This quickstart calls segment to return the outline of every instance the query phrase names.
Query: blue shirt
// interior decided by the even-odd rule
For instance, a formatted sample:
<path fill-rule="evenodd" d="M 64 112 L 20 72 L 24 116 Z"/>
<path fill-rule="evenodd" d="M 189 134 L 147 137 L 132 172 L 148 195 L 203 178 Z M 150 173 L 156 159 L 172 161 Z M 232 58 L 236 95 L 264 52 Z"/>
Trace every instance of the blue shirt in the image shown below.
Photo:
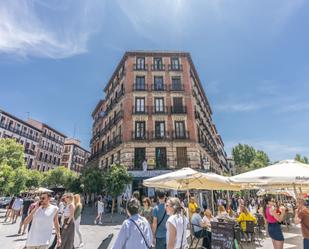
<path fill-rule="evenodd" d="M 156 238 L 166 238 L 166 223 L 169 217 L 167 214 L 165 216 L 163 220 L 162 219 L 164 215 L 165 211 L 165 203 L 159 203 L 155 208 L 154 206 L 153 213 L 153 217 L 156 217 L 157 219 L 157 223 Z M 158 226 L 161 219 L 162 221 L 160 225 L 161 226 Z"/>
<path fill-rule="evenodd" d="M 201 224 L 202 220 L 202 218 L 200 214 L 196 213 L 195 212 L 192 216 L 191 221 L 194 231 L 194 232 L 198 232 L 202 230 Z"/>
<path fill-rule="evenodd" d="M 115 249 L 148 249 L 147 244 L 146 246 L 145 239 L 149 247 L 150 246 L 152 245 L 152 233 L 150 225 L 146 218 L 143 217 L 138 214 L 132 216 L 128 219 L 123 222 L 121 229 L 115 242 L 112 248 Z M 139 227 L 141 231 L 141 232 L 139 230 L 136 226 L 130 219 L 134 220 L 135 222 Z M 143 233 L 144 237 L 140 234 Z"/>

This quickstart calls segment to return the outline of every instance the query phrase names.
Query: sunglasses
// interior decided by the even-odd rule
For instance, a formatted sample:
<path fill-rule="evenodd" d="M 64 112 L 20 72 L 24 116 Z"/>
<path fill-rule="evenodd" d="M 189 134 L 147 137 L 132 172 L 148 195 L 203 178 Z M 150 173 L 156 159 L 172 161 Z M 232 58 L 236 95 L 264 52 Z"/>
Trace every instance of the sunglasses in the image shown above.
<path fill-rule="evenodd" d="M 42 200 L 42 201 L 46 199 L 45 197 L 41 197 L 40 200 Z"/>

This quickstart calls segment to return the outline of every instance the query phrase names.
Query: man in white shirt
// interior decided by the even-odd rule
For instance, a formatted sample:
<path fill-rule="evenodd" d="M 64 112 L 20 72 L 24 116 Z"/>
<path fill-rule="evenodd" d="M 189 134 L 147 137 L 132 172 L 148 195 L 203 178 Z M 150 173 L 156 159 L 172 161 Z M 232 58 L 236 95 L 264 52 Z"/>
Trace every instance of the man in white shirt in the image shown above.
<path fill-rule="evenodd" d="M 40 203 L 39 201 L 26 219 L 25 219 L 24 223 L 27 224 L 32 221 L 31 229 L 28 234 L 26 245 L 26 249 L 47 249 L 49 245 L 52 234 L 53 227 L 55 227 L 56 234 L 57 238 L 57 246 L 58 248 L 61 244 L 60 228 L 58 220 L 58 208 L 50 203 L 50 199 L 51 197 L 50 193 L 42 193 L 40 199 Z"/>
<path fill-rule="evenodd" d="M 18 217 L 20 214 L 21 209 L 23 204 L 23 198 L 22 200 L 21 196 L 18 196 L 15 200 L 12 206 L 13 212 L 13 219 L 12 223 L 16 223 L 16 221 Z"/>

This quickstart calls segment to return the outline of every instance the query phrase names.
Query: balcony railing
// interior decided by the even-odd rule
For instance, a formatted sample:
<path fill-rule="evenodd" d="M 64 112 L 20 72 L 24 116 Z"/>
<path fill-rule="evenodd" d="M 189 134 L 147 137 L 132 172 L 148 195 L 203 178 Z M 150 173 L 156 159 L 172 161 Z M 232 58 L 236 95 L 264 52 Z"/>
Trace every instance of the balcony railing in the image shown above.
<path fill-rule="evenodd" d="M 151 64 L 151 70 L 154 71 L 164 71 L 165 69 L 165 65 L 163 64 Z"/>
<path fill-rule="evenodd" d="M 143 108 L 141 107 L 137 108 L 137 106 L 132 106 L 132 112 L 133 114 L 144 115 L 148 114 L 148 106 L 144 106 Z"/>
<path fill-rule="evenodd" d="M 164 115 L 168 114 L 168 108 L 167 106 L 161 107 L 156 106 L 152 106 L 152 114 L 155 115 Z"/>
<path fill-rule="evenodd" d="M 9 124 L 0 123 L 0 127 L 2 128 L 10 131 L 21 136 L 28 138 L 36 142 L 40 141 L 39 140 L 39 137 L 36 137 L 25 132 L 24 132 L 21 130 L 14 128 L 13 127 L 8 125 Z"/>
<path fill-rule="evenodd" d="M 187 112 L 187 107 L 185 106 L 172 106 L 171 109 L 171 113 L 174 114 L 186 114 Z"/>
<path fill-rule="evenodd" d="M 132 131 L 132 140 L 144 141 L 147 140 L 149 136 L 148 137 L 148 132 L 143 132 L 137 133 L 136 131 Z"/>
<path fill-rule="evenodd" d="M 165 132 L 157 131 L 152 131 L 150 134 L 150 138 L 154 140 L 168 140 L 172 137 L 170 137 L 170 132 L 164 131 Z"/>
<path fill-rule="evenodd" d="M 146 64 L 133 64 L 133 69 L 136 71 L 147 71 L 148 69 L 148 65 Z"/>
<path fill-rule="evenodd" d="M 42 136 L 59 144 L 64 144 L 64 142 L 60 140 L 55 138 L 55 137 L 50 136 L 44 133 L 42 133 Z"/>
<path fill-rule="evenodd" d="M 184 85 L 182 84 L 171 84 L 169 90 L 170 88 L 170 91 L 178 92 L 179 90 L 179 92 L 184 91 Z"/>
<path fill-rule="evenodd" d="M 183 66 L 181 64 L 177 65 L 173 64 L 169 64 L 168 66 L 168 70 L 171 71 L 182 71 L 183 70 Z"/>
<path fill-rule="evenodd" d="M 151 90 L 154 91 L 166 91 L 167 90 L 167 86 L 164 84 L 152 84 L 151 86 Z"/>
<path fill-rule="evenodd" d="M 34 156 L 35 155 L 35 151 L 34 150 L 26 149 L 23 151 L 27 154 L 33 155 Z"/>
<path fill-rule="evenodd" d="M 173 131 L 173 139 L 183 139 L 185 140 L 190 138 L 189 133 L 189 131 L 179 132 Z"/>
<path fill-rule="evenodd" d="M 133 91 L 148 91 L 148 85 L 146 84 L 136 84 L 136 82 L 133 86 Z"/>

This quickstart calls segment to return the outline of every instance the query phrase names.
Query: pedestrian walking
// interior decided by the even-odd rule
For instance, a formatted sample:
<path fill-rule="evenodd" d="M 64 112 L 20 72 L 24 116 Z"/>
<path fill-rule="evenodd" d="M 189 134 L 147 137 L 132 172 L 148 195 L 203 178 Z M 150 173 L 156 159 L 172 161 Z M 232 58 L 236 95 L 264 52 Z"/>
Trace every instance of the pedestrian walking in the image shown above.
<path fill-rule="evenodd" d="M 131 198 L 127 204 L 127 213 L 129 218 L 124 221 L 121 228 L 117 238 L 112 248 L 115 249 L 150 249 L 152 241 L 152 233 L 150 225 L 146 218 L 139 215 L 140 206 L 140 202 L 135 198 Z"/>
<path fill-rule="evenodd" d="M 7 205 L 7 209 L 4 222 L 11 222 L 13 218 L 13 212 L 12 207 L 14 203 L 16 198 L 14 197 L 12 197 L 11 202 L 10 200 L 8 207 Z"/>
<path fill-rule="evenodd" d="M 173 197 L 168 199 L 166 205 L 166 211 L 169 216 L 169 217 L 166 224 L 167 230 L 167 249 L 183 249 L 188 247 L 187 241 L 186 234 L 187 227 L 189 223 L 188 219 L 184 216 L 184 211 L 178 198 Z"/>
<path fill-rule="evenodd" d="M 285 215 L 284 210 L 279 210 L 275 207 L 275 203 L 273 199 L 271 197 L 267 196 L 264 200 L 264 215 L 268 225 L 268 233 L 272 240 L 273 246 L 274 249 L 283 249 L 284 241 L 284 239 L 280 223 L 283 219 L 284 215 Z"/>
<path fill-rule="evenodd" d="M 305 201 L 304 199 L 299 197 L 298 199 L 297 197 L 297 208 L 295 214 L 295 224 L 301 224 L 301 228 L 303 237 L 303 248 L 305 249 L 309 249 L 309 208 L 305 205 Z"/>
<path fill-rule="evenodd" d="M 153 236 L 153 245 L 155 245 L 156 249 L 166 249 L 166 232 L 167 232 L 166 228 L 166 224 L 168 217 L 168 216 L 165 209 L 165 200 L 166 196 L 164 191 L 159 190 L 155 192 L 158 199 L 158 203 L 153 209 L 153 222 L 152 226 Z"/>
<path fill-rule="evenodd" d="M 81 234 L 80 230 L 81 214 L 83 205 L 82 205 L 80 196 L 79 194 L 75 194 L 74 197 L 74 203 L 75 207 L 74 216 L 75 230 L 75 234 L 78 236 L 79 240 L 78 248 L 82 247 L 84 246 L 82 238 L 82 234 Z M 77 244 L 76 242 L 75 244 Z"/>
<path fill-rule="evenodd" d="M 27 249 L 47 249 L 52 235 L 53 227 L 55 227 L 56 234 L 58 239 L 57 246 L 61 246 L 60 229 L 57 214 L 58 208 L 50 203 L 51 193 L 42 193 L 40 199 L 40 201 L 36 203 L 30 214 L 26 218 L 24 223 L 27 224 L 32 221 L 32 225 L 27 237 L 26 246 Z"/>
<path fill-rule="evenodd" d="M 146 196 L 143 200 L 143 207 L 141 209 L 141 214 L 140 212 L 141 216 L 142 216 L 146 218 L 150 225 L 152 225 L 153 221 L 153 209 L 151 205 L 152 205 L 150 199 L 147 197 Z"/>
<path fill-rule="evenodd" d="M 60 249 L 72 249 L 74 246 L 75 229 L 74 220 L 74 213 L 75 209 L 73 201 L 73 197 L 74 198 L 72 193 L 66 193 L 64 199 L 65 203 L 65 207 L 63 213 L 63 223 L 61 235 L 61 239 L 62 243 L 61 244 Z"/>
<path fill-rule="evenodd" d="M 24 224 L 24 221 L 26 217 L 27 217 L 29 213 L 29 209 L 32 203 L 34 203 L 34 200 L 31 198 L 25 198 L 23 201 L 23 203 L 21 209 L 21 220 L 18 232 L 18 234 L 20 234 L 24 235 L 28 224 Z"/>
<path fill-rule="evenodd" d="M 94 224 L 98 224 L 96 223 L 102 224 L 102 218 L 104 211 L 104 203 L 101 196 L 99 196 L 97 202 L 97 215 L 94 221 Z"/>
<path fill-rule="evenodd" d="M 21 196 L 19 195 L 15 200 L 12 206 L 13 212 L 13 216 L 12 223 L 16 223 L 17 218 L 19 217 L 21 213 L 20 212 L 23 204 L 23 200 Z"/>

